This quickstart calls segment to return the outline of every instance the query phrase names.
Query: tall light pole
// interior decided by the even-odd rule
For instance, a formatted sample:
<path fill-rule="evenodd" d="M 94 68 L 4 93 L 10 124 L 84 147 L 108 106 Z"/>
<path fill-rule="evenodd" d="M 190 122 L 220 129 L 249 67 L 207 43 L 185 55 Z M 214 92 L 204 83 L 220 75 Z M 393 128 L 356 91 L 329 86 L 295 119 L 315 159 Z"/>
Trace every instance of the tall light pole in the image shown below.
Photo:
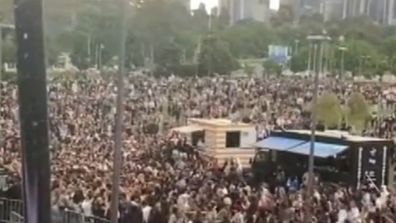
<path fill-rule="evenodd" d="M 307 37 L 307 40 L 313 43 L 314 67 L 315 72 L 314 81 L 314 89 L 312 102 L 311 115 L 311 137 L 310 148 L 309 159 L 308 174 L 307 196 L 309 204 L 311 204 L 312 200 L 309 200 L 313 197 L 314 187 L 314 161 L 315 139 L 316 125 L 317 121 L 316 108 L 318 94 L 319 82 L 319 73 L 322 67 L 323 46 L 325 42 L 330 41 L 330 37 L 323 35 L 311 35 Z M 311 213 L 311 206 L 308 212 L 307 217 L 308 222 L 310 221 Z M 321 48 L 319 53 L 321 55 L 317 59 L 317 55 L 318 46 Z M 319 67 L 317 64 L 319 58 Z"/>
<path fill-rule="evenodd" d="M 127 13 L 128 5 L 127 0 L 119 0 L 120 10 L 121 15 L 120 24 L 120 34 L 119 65 L 117 85 L 117 98 L 116 107 L 117 111 L 115 119 L 115 146 L 114 150 L 113 173 L 112 195 L 111 202 L 111 223 L 118 223 L 119 192 L 120 194 L 120 180 L 122 164 L 122 153 L 121 149 L 122 145 L 123 119 L 124 108 L 123 104 L 124 92 L 125 61 L 125 51 L 127 32 L 126 33 L 127 21 Z"/>
<path fill-rule="evenodd" d="M 345 51 L 347 51 L 347 48 L 345 47 L 340 47 L 342 46 L 338 47 L 338 49 L 341 53 L 341 57 L 340 70 L 340 77 L 341 79 L 344 78 L 344 71 L 345 55 Z"/>
<path fill-rule="evenodd" d="M 297 38 L 295 41 L 295 48 L 294 55 L 297 55 L 298 53 L 299 41 Z"/>
<path fill-rule="evenodd" d="M 311 55 L 312 51 L 312 47 L 314 46 L 310 43 L 309 44 L 309 49 L 308 56 L 307 67 L 308 75 L 311 75 L 311 68 L 312 58 L 312 53 Z"/>

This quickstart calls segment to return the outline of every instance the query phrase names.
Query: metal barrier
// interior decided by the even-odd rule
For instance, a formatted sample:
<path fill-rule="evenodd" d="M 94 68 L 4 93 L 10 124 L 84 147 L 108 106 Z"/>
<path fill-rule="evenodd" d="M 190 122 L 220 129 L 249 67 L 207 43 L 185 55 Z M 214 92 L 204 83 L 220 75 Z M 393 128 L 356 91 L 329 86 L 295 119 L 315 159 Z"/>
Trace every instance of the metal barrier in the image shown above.
<path fill-rule="evenodd" d="M 19 200 L 12 200 L 4 198 L 0 198 L 0 223 L 23 223 L 24 218 L 23 209 L 24 211 L 23 201 Z M 52 210 L 52 222 L 55 223 L 110 223 L 109 220 L 93 216 L 85 216 L 77 212 L 72 211 L 68 210 L 62 211 L 58 211 Z"/>
<path fill-rule="evenodd" d="M 24 223 L 24 217 L 21 215 L 13 211 L 12 213 L 11 211 L 10 217 L 10 221 L 8 222 L 13 223 Z"/>
<path fill-rule="evenodd" d="M 11 217 L 15 217 L 17 215 L 21 216 L 23 220 L 23 210 L 24 210 L 23 206 L 23 202 L 20 200 L 13 200 L 2 198 L 0 198 L 0 223 L 9 223 L 11 219 Z"/>
<path fill-rule="evenodd" d="M 93 216 L 85 216 L 79 213 L 72 211 L 71 211 L 68 210 L 63 212 L 63 218 L 62 223 L 110 223 L 110 221 L 109 220 Z"/>

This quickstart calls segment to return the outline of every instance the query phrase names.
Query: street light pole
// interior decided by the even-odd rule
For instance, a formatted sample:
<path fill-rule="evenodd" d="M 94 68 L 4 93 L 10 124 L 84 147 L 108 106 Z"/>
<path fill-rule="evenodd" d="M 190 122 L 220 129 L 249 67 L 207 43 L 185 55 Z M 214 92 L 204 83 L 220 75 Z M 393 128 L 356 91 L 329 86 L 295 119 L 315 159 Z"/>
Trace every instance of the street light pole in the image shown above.
<path fill-rule="evenodd" d="M 323 61 L 324 57 L 323 59 L 324 55 L 324 45 L 321 41 L 319 45 L 319 51 L 320 49 L 319 54 L 319 75 L 323 75 L 324 71 Z"/>
<path fill-rule="evenodd" d="M 297 55 L 298 53 L 299 41 L 297 38 L 295 41 L 295 50 L 294 55 Z"/>
<path fill-rule="evenodd" d="M 311 73 L 311 69 L 312 57 L 312 53 L 311 55 L 312 51 L 312 45 L 310 42 L 309 46 L 308 59 L 307 65 L 307 69 L 309 76 Z"/>
<path fill-rule="evenodd" d="M 316 108 L 318 94 L 319 84 L 319 73 L 322 67 L 323 46 L 324 42 L 329 41 L 330 37 L 322 35 L 312 35 L 307 37 L 309 41 L 313 42 L 314 46 L 314 59 L 313 57 L 315 74 L 314 79 L 314 89 L 312 102 L 311 113 L 311 130 L 310 151 L 309 155 L 308 178 L 308 183 L 307 187 L 306 200 L 309 206 L 308 212 L 306 216 L 306 222 L 311 222 L 311 205 L 314 189 L 314 162 L 315 140 L 315 136 L 317 119 Z M 319 66 L 317 66 L 318 62 L 317 53 L 318 49 L 317 49 L 320 44 L 319 61 Z"/>
<path fill-rule="evenodd" d="M 362 55 L 359 59 L 359 76 L 362 76 L 362 63 L 363 57 Z"/>
<path fill-rule="evenodd" d="M 340 71 L 340 78 L 343 78 L 344 76 L 344 65 L 345 55 L 345 51 L 348 49 L 345 47 L 340 47 L 337 49 L 341 51 L 341 61 L 340 68 L 341 66 Z"/>

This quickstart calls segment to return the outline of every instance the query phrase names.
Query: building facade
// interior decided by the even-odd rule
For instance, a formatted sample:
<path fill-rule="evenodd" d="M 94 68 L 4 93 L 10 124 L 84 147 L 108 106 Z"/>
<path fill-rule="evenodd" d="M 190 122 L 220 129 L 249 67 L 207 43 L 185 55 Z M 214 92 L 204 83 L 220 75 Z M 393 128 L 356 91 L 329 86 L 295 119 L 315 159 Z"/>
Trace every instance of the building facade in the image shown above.
<path fill-rule="evenodd" d="M 187 9 L 190 10 L 191 6 L 191 0 L 172 0 L 176 2 L 177 2 L 182 5 Z"/>
<path fill-rule="evenodd" d="M 239 21 L 247 19 L 251 19 L 257 21 L 264 22 L 268 22 L 270 17 L 269 0 L 219 0 L 219 13 L 223 13 L 225 9 L 228 14 L 230 21 L 230 25 L 233 25 Z"/>
<path fill-rule="evenodd" d="M 365 16 L 370 18 L 374 21 L 380 24 L 387 25 L 395 25 L 395 0 L 343 0 L 343 14 L 342 18 L 344 19 L 361 16 Z"/>
<path fill-rule="evenodd" d="M 320 6 L 319 13 L 323 15 L 324 21 L 338 20 L 338 19 L 342 18 L 343 14 L 342 9 L 341 11 L 343 4 L 343 0 L 323 0 L 322 2 L 321 0 Z"/>

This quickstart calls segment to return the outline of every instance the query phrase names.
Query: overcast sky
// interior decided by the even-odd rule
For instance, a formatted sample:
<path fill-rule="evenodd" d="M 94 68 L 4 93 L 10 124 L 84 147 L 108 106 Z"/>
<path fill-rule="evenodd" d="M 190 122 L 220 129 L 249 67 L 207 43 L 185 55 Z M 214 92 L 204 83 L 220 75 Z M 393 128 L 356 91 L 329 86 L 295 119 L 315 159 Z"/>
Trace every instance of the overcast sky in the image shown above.
<path fill-rule="evenodd" d="M 205 3 L 207 10 L 209 10 L 214 7 L 217 6 L 218 2 L 218 0 L 191 0 L 191 7 L 194 9 L 198 7 L 201 2 Z M 270 0 L 270 8 L 276 10 L 279 8 L 279 0 Z"/>

